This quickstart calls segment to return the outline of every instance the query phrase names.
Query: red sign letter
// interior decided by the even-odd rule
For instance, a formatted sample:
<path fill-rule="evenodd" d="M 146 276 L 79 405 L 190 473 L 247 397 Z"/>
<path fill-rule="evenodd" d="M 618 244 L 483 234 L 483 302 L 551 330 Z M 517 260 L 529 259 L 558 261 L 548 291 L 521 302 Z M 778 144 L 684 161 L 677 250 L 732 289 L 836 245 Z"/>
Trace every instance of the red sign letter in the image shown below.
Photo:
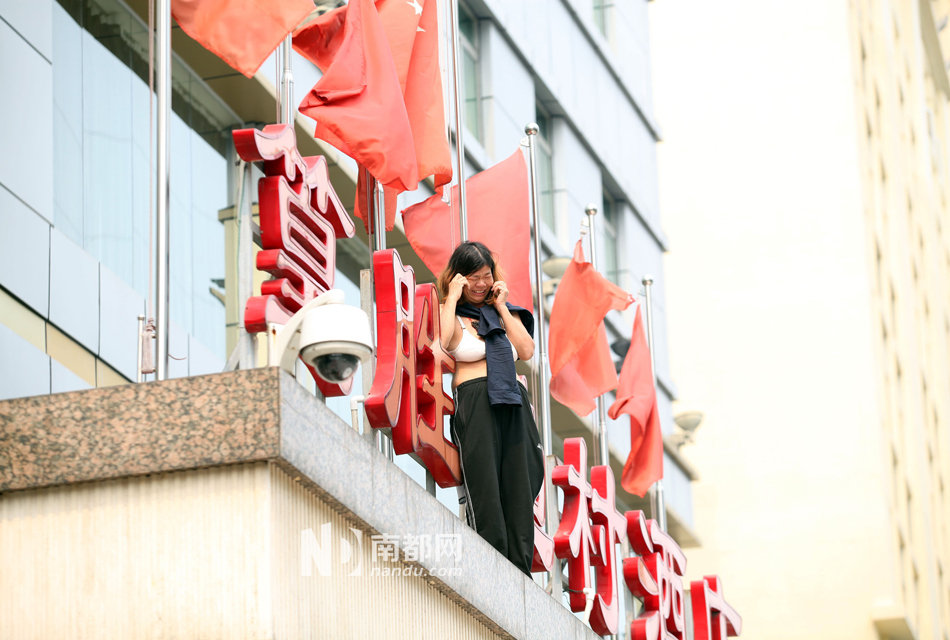
<path fill-rule="evenodd" d="M 600 541 L 600 545 L 595 550 L 596 567 L 595 571 L 596 591 L 590 616 L 590 627 L 600 635 L 611 635 L 617 632 L 619 623 L 618 588 L 615 578 L 614 553 L 616 544 L 626 539 L 626 520 L 615 508 L 615 483 L 612 469 L 608 466 L 594 466 L 591 471 L 592 493 L 590 503 L 591 518 L 594 528 L 594 538 Z"/>
<path fill-rule="evenodd" d="M 458 486 L 461 482 L 461 471 L 458 448 L 444 437 L 444 417 L 454 413 L 454 401 L 444 393 L 442 375 L 455 371 L 455 360 L 444 351 L 440 341 L 440 325 L 439 304 L 435 286 L 431 284 L 416 285 L 415 294 L 416 356 L 416 390 L 418 419 L 412 437 L 412 445 L 440 487 Z"/>
<path fill-rule="evenodd" d="M 586 444 L 583 438 L 569 438 L 564 441 L 564 453 L 566 464 L 556 466 L 552 473 L 552 482 L 564 491 L 564 503 L 562 517 L 554 539 L 556 556 L 567 560 L 570 592 L 569 599 L 572 611 L 584 611 L 586 604 L 586 595 L 584 591 L 590 584 L 589 574 L 591 553 L 596 549 L 604 547 L 602 540 L 594 541 L 589 514 L 590 485 L 587 481 L 587 455 Z"/>
<path fill-rule="evenodd" d="M 414 270 L 410 267 L 404 267 L 396 250 L 376 251 L 373 256 L 373 271 L 375 280 L 377 311 L 377 368 L 373 382 L 365 403 L 367 416 L 373 428 L 392 428 L 393 450 L 398 454 L 413 452 L 412 431 L 416 416 L 416 362 L 413 324 L 414 316 Z"/>
<path fill-rule="evenodd" d="M 654 520 L 646 521 L 641 511 L 626 512 L 628 538 L 634 550 L 640 557 L 624 558 L 623 569 L 626 585 L 634 595 L 643 599 L 643 613 L 631 623 L 631 640 L 658 640 L 662 638 L 685 639 L 685 616 L 682 577 L 685 571 L 686 559 L 676 542 L 667 534 L 661 530 Z"/>
<path fill-rule="evenodd" d="M 263 130 L 243 129 L 232 132 L 235 147 L 241 158 L 248 162 L 261 162 L 265 177 L 259 181 L 258 192 L 262 250 L 257 254 L 257 268 L 270 274 L 274 278 L 261 284 L 261 296 L 252 296 L 245 303 L 244 328 L 251 333 L 266 331 L 268 323 L 283 324 L 306 303 L 332 287 L 335 273 L 336 236 L 353 237 L 355 229 L 353 223 L 330 183 L 326 159 L 322 156 L 303 158 L 298 151 L 292 124 L 266 125 Z M 347 395 L 352 387 L 352 379 L 339 385 L 326 382 L 308 366 L 318 387 L 327 396 Z"/>
<path fill-rule="evenodd" d="M 722 585 L 718 576 L 705 576 L 703 580 L 691 582 L 690 588 L 692 613 L 694 633 L 694 640 L 722 640 L 727 637 L 738 637 L 741 632 L 742 621 L 740 615 L 731 606 L 726 603 L 722 594 Z"/>
<path fill-rule="evenodd" d="M 373 262 L 377 296 L 377 371 L 364 406 L 372 428 L 392 428 L 393 449 L 397 454 L 416 453 L 441 487 L 458 486 L 461 482 L 461 467 L 457 448 L 443 434 L 444 417 L 454 412 L 454 403 L 442 390 L 442 374 L 455 370 L 455 361 L 441 348 L 440 336 L 438 298 L 432 284 L 416 286 L 412 267 L 403 267 L 397 251 L 390 249 L 373 253 Z"/>
<path fill-rule="evenodd" d="M 289 125 L 278 124 L 265 126 L 263 130 L 245 129 L 232 132 L 236 150 L 242 159 L 249 162 L 262 162 L 265 176 L 259 183 L 259 205 L 262 249 L 257 255 L 257 267 L 275 277 L 261 285 L 261 295 L 248 299 L 245 310 L 245 329 L 250 332 L 264 332 L 268 322 L 283 324 L 308 301 L 332 287 L 335 270 L 335 236 L 352 237 L 355 230 L 353 223 L 330 183 L 326 160 L 322 156 L 303 158 L 297 149 L 293 128 Z"/>

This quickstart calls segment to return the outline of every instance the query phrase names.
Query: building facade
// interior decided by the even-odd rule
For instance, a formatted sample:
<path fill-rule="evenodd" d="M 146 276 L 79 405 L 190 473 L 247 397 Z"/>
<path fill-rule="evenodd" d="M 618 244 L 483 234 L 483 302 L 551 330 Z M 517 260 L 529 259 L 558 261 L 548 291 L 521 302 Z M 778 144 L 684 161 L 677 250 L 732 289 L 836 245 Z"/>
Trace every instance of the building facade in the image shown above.
<path fill-rule="evenodd" d="M 666 116 L 667 145 L 661 154 L 661 190 L 665 219 L 679 245 L 669 258 L 672 356 L 682 390 L 707 416 L 689 455 L 704 471 L 696 487 L 697 523 L 705 545 L 690 557 L 698 569 L 729 567 L 728 588 L 751 633 L 772 638 L 820 637 L 937 639 L 950 637 L 946 484 L 950 466 L 947 443 L 950 390 L 950 246 L 948 242 L 948 62 L 948 3 L 856 0 L 797 4 L 738 2 L 712 9 L 697 4 L 654 6 L 658 104 Z M 719 91 L 720 99 L 699 109 L 680 103 L 684 87 L 693 95 Z M 710 311 L 702 329 L 687 326 L 683 313 L 698 308 Z M 700 63 L 687 57 L 698 49 L 709 53 Z"/>
<path fill-rule="evenodd" d="M 18 90 L 4 92 L 0 112 L 8 125 L 0 156 L 0 349 L 0 400 L 125 384 L 137 381 L 138 316 L 153 314 L 153 115 L 149 84 L 148 3 L 141 0 L 48 0 L 0 4 L 0 81 Z M 673 432 L 672 405 L 675 393 L 667 351 L 667 319 L 662 255 L 666 248 L 658 201 L 656 149 L 659 132 L 652 103 L 647 2 L 640 0 L 620 3 L 560 1 L 544 4 L 498 0 L 467 0 L 459 3 L 467 176 L 488 168 L 518 149 L 528 122 L 540 123 L 538 169 L 544 258 L 570 255 L 588 204 L 595 205 L 599 269 L 627 290 L 642 296 L 641 278 L 652 274 L 659 408 L 665 434 Z M 238 308 L 233 299 L 234 245 L 225 232 L 241 190 L 256 183 L 257 169 L 242 188 L 231 130 L 275 122 L 276 64 L 272 56 L 252 79 L 244 78 L 174 27 L 173 32 L 170 227 L 170 376 L 178 378 L 222 371 L 234 347 Z M 666 454 L 664 485 L 671 532 L 684 548 L 695 544 L 691 480 L 694 473 L 671 446 Z M 355 191 L 356 167 L 350 159 L 312 137 L 312 122 L 297 114 L 297 142 L 304 155 L 327 155 L 334 187 L 348 207 Z M 338 241 L 336 284 L 353 304 L 359 299 L 360 270 L 370 268 L 370 248 L 361 229 L 355 238 Z M 595 452 L 591 421 L 554 405 L 555 454 L 565 437 L 582 435 Z M 630 444 L 628 421 L 623 418 L 608 424 L 612 466 L 618 479 Z M 387 240 L 415 270 L 420 283 L 434 278 L 409 247 L 399 221 Z M 295 99 L 298 103 L 319 77 L 318 69 L 294 54 Z M 633 313 L 612 313 L 606 321 L 610 341 L 630 337 Z M 410 459 L 396 463 L 422 486 L 426 481 L 422 468 Z M 328 399 L 331 409 L 349 423 L 349 399 Z M 618 492 L 618 508 L 648 508 L 643 500 Z M 400 196 L 400 209 L 432 193 L 426 188 Z M 438 500 L 456 509 L 456 492 L 438 489 Z M 447 32 L 447 11 L 440 5 L 443 30 Z M 444 54 L 444 77 L 453 75 Z M 364 392 L 359 380 L 353 394 Z"/>

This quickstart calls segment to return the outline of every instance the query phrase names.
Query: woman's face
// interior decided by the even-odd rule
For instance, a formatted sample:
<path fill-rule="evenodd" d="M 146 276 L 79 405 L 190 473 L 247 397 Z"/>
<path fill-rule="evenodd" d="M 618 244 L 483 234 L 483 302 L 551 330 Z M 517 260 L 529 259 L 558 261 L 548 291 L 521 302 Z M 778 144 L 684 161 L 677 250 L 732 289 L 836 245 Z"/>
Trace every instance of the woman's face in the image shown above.
<path fill-rule="evenodd" d="M 475 305 L 480 305 L 485 303 L 486 297 L 490 294 L 494 281 L 491 269 L 487 264 L 476 271 L 465 276 L 468 282 L 468 286 L 463 289 L 463 296 L 466 301 Z"/>

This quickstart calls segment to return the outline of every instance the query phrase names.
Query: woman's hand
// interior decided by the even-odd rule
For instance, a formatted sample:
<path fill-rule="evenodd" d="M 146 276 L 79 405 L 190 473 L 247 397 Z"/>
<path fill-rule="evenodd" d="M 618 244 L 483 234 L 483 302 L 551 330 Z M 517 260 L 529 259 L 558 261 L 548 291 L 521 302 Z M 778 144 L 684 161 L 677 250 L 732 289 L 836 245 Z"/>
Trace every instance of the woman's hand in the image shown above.
<path fill-rule="evenodd" d="M 457 303 L 461 298 L 462 293 L 465 287 L 468 286 L 468 281 L 466 277 L 461 274 L 456 274 L 449 283 L 448 289 L 447 298 Z"/>
<path fill-rule="evenodd" d="M 492 286 L 492 292 L 493 298 L 492 303 L 496 309 L 500 311 L 501 309 L 506 308 L 506 304 L 509 294 L 507 284 L 503 281 L 496 281 Z"/>

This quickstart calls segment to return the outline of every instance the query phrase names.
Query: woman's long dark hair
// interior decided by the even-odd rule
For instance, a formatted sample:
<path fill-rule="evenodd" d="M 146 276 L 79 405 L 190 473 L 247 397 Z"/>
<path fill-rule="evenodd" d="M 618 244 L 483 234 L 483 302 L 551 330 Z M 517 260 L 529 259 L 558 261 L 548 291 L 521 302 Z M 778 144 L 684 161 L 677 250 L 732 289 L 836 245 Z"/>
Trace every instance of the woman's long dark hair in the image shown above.
<path fill-rule="evenodd" d="M 452 254 L 446 267 L 438 278 L 437 285 L 440 295 L 444 299 L 448 292 L 449 283 L 456 274 L 467 276 L 486 266 L 490 268 L 494 280 L 502 279 L 501 270 L 497 265 L 493 253 L 483 244 L 476 241 L 467 241 L 458 245 Z"/>

